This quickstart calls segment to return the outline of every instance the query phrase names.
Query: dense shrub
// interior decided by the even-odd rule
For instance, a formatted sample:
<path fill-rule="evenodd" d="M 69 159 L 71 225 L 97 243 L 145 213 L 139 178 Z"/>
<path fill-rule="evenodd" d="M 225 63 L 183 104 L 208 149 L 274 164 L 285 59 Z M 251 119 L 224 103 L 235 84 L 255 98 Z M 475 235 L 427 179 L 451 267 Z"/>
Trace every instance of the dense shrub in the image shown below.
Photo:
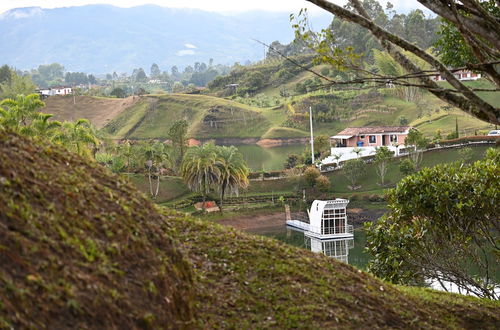
<path fill-rule="evenodd" d="M 439 143 L 441 146 L 452 145 L 460 144 L 464 144 L 472 142 L 483 142 L 481 141 L 493 143 L 500 141 L 500 137 L 490 136 L 468 136 L 466 137 L 458 138 L 440 141 Z"/>
<path fill-rule="evenodd" d="M 315 185 L 318 190 L 322 192 L 327 192 L 330 188 L 331 186 L 330 181 L 327 176 L 321 175 L 315 179 Z"/>
<path fill-rule="evenodd" d="M 313 166 L 309 166 L 304 172 L 304 177 L 307 185 L 310 187 L 314 186 L 316 184 L 316 180 L 321 174 L 319 170 L 315 167 Z"/>

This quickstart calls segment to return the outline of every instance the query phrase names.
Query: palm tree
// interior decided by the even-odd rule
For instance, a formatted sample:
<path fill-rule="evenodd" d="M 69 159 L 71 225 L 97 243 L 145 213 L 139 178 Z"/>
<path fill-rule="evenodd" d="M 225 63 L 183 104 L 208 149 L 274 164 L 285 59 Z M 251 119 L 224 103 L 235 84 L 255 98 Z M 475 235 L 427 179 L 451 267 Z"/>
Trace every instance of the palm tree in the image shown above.
<path fill-rule="evenodd" d="M 205 204 L 207 194 L 210 188 L 213 184 L 217 183 L 220 176 L 220 168 L 217 164 L 217 156 L 216 147 L 212 144 L 204 144 L 206 145 L 192 147 L 187 151 L 181 164 L 180 173 L 186 183 L 191 190 L 201 192 L 203 197 L 203 204 Z"/>
<path fill-rule="evenodd" d="M 172 159 L 171 154 L 167 148 L 166 145 L 160 142 L 156 142 L 151 145 L 147 146 L 144 151 L 144 155 L 146 160 L 145 164 L 148 171 L 148 175 L 150 190 L 150 194 L 154 200 L 158 196 L 160 183 L 160 172 L 161 168 L 165 165 L 172 166 Z M 152 178 L 153 170 L 157 178 L 156 189 L 153 193 Z"/>
<path fill-rule="evenodd" d="M 336 167 L 340 166 L 339 165 L 339 160 L 342 156 L 341 154 L 337 153 L 333 154 L 332 153 L 332 157 L 335 159 L 336 163 Z"/>
<path fill-rule="evenodd" d="M 356 146 L 353 150 L 352 148 L 352 152 L 355 153 L 356 153 L 358 159 L 360 155 L 360 154 L 362 151 L 362 149 L 357 147 Z"/>
<path fill-rule="evenodd" d="M 60 131 L 62 123 L 58 121 L 50 121 L 48 120 L 54 116 L 52 114 L 38 113 L 36 117 L 29 126 L 25 126 L 21 127 L 20 132 L 26 135 L 42 137 L 46 138 L 50 140 L 54 139 Z"/>
<path fill-rule="evenodd" d="M 4 126 L 9 127 L 17 131 L 22 126 L 26 126 L 30 124 L 30 120 L 34 119 L 39 114 L 38 109 L 44 107 L 45 105 L 40 99 L 38 94 L 31 94 L 27 96 L 18 95 L 15 100 L 10 98 L 5 99 L 0 102 L 0 123 Z"/>
<path fill-rule="evenodd" d="M 62 125 L 62 129 L 60 133 L 54 138 L 55 141 L 60 143 L 64 145 L 69 149 L 75 151 L 80 155 L 88 155 L 90 151 L 88 146 L 91 145 L 93 154 L 99 144 L 99 141 L 95 135 L 95 131 L 92 126 L 90 122 L 86 119 L 79 119 L 74 122 L 64 122 Z"/>
<path fill-rule="evenodd" d="M 219 169 L 218 183 L 220 195 L 220 209 L 222 213 L 222 207 L 224 196 L 226 192 L 238 194 L 239 188 L 246 188 L 249 182 L 248 179 L 249 169 L 242 155 L 235 146 L 227 147 L 223 146 L 216 148 L 217 158 L 217 166 Z"/>

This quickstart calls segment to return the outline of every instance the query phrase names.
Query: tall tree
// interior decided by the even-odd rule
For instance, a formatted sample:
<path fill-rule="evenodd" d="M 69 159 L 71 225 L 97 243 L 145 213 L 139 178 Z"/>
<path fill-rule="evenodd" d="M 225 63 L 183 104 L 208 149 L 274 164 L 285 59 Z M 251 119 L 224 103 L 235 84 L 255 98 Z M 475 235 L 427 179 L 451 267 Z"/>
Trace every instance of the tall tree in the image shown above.
<path fill-rule="evenodd" d="M 175 158 L 175 164 L 176 168 L 180 165 L 184 157 L 187 147 L 187 132 L 189 125 L 186 120 L 180 120 L 173 123 L 168 132 L 168 136 L 172 142 L 173 150 L 178 154 Z"/>
<path fill-rule="evenodd" d="M 14 72 L 12 72 L 10 78 L 3 83 L 0 84 L 0 99 L 9 98 L 15 99 L 19 95 L 27 95 L 35 93 L 36 87 L 33 83 L 31 78 L 29 75 L 25 75 L 21 76 Z"/>
<path fill-rule="evenodd" d="M 86 156 L 95 155 L 99 141 L 96 136 L 96 133 L 90 122 L 86 119 L 79 119 L 74 122 L 64 122 L 62 125 L 62 129 L 59 135 L 54 138 L 54 140 L 64 145 L 64 146 L 80 155 Z"/>
<path fill-rule="evenodd" d="M 410 157 L 413 163 L 414 167 L 418 170 L 423 157 L 423 151 L 427 146 L 429 142 L 427 138 L 423 136 L 421 132 L 413 128 L 408 134 L 405 140 L 405 146 L 411 149 L 410 153 Z"/>
<path fill-rule="evenodd" d="M 368 268 L 376 275 L 394 283 L 415 285 L 422 284 L 425 278 L 454 283 L 462 292 L 473 292 L 476 296 L 499 300 L 500 296 L 494 275 L 500 273 L 500 223 L 498 219 L 498 207 L 500 179 L 500 151 L 489 148 L 486 159 L 467 166 L 459 164 L 445 164 L 430 168 L 426 168 L 404 180 L 388 193 L 389 212 L 375 224 L 369 224 L 367 234 L 367 249 L 373 256 Z"/>
<path fill-rule="evenodd" d="M 54 120 L 50 120 L 53 116 L 52 114 L 38 113 L 34 118 L 30 125 L 22 127 L 20 130 L 21 133 L 27 135 L 41 137 L 51 140 L 55 139 L 55 138 L 60 131 L 62 124 L 60 121 Z"/>
<path fill-rule="evenodd" d="M 364 173 L 364 169 L 366 165 L 364 161 L 359 158 L 355 158 L 357 159 L 351 159 L 346 161 L 344 164 L 342 169 L 345 176 L 351 184 L 350 189 L 355 190 L 359 188 L 357 185 L 359 179 Z"/>
<path fill-rule="evenodd" d="M 13 73 L 13 72 L 8 65 L 4 65 L 0 67 L 0 84 L 2 84 L 6 82 L 9 82 Z"/>
<path fill-rule="evenodd" d="M 389 163 L 392 159 L 393 155 L 393 152 L 389 150 L 389 148 L 385 146 L 383 146 L 376 148 L 375 158 L 376 170 L 376 171 L 381 181 L 381 185 L 384 186 L 385 184 L 385 178 L 388 168 Z"/>
<path fill-rule="evenodd" d="M 159 142 L 155 142 L 144 149 L 144 155 L 146 160 L 145 164 L 148 171 L 148 178 L 150 190 L 151 198 L 156 199 L 159 193 L 160 182 L 161 170 L 164 166 L 172 166 L 172 160 L 170 151 L 167 146 L 163 143 Z M 156 187 L 153 191 L 152 177 L 153 175 L 156 176 Z"/>
<path fill-rule="evenodd" d="M 150 69 L 150 76 L 153 78 L 157 78 L 159 75 L 160 77 L 161 71 L 159 67 L 158 64 L 154 63 L 153 63 Z"/>

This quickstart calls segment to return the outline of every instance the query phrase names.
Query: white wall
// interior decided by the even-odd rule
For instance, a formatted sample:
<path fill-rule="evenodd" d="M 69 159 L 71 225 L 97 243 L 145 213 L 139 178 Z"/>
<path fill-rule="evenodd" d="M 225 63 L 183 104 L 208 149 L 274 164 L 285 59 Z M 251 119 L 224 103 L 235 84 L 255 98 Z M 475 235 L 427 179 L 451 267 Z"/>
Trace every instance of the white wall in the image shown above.
<path fill-rule="evenodd" d="M 331 148 L 331 155 L 321 161 L 321 165 L 333 163 L 346 161 L 352 159 L 358 158 L 357 154 L 352 151 L 355 149 L 360 149 L 361 151 L 358 157 L 364 157 L 371 156 L 375 155 L 376 149 L 378 147 L 370 146 L 365 147 L 335 147 Z M 399 155 L 399 150 L 402 147 L 385 146 L 395 153 L 395 157 Z M 338 161 L 332 156 L 336 154 L 341 156 Z"/>

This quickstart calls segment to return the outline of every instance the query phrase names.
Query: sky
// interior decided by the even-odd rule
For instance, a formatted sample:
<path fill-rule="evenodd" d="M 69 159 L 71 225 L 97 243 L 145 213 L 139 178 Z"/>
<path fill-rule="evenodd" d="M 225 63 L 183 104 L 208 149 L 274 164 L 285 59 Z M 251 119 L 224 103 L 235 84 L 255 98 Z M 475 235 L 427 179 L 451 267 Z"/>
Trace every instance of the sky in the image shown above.
<path fill-rule="evenodd" d="M 311 15 L 324 12 L 322 10 L 304 0 L 0 0 L 0 13 L 14 8 L 36 6 L 44 8 L 49 8 L 79 6 L 89 4 L 108 4 L 121 7 L 130 7 L 148 4 L 156 4 L 164 7 L 185 8 L 191 8 L 226 13 L 254 10 L 260 10 L 281 11 L 289 13 L 297 12 L 302 8 L 307 7 Z M 407 12 L 415 8 L 424 8 L 414 0 L 390 0 L 398 12 Z M 333 0 L 332 2 L 342 5 L 345 4 L 346 0 Z M 386 0 L 379 1 L 385 8 Z"/>

